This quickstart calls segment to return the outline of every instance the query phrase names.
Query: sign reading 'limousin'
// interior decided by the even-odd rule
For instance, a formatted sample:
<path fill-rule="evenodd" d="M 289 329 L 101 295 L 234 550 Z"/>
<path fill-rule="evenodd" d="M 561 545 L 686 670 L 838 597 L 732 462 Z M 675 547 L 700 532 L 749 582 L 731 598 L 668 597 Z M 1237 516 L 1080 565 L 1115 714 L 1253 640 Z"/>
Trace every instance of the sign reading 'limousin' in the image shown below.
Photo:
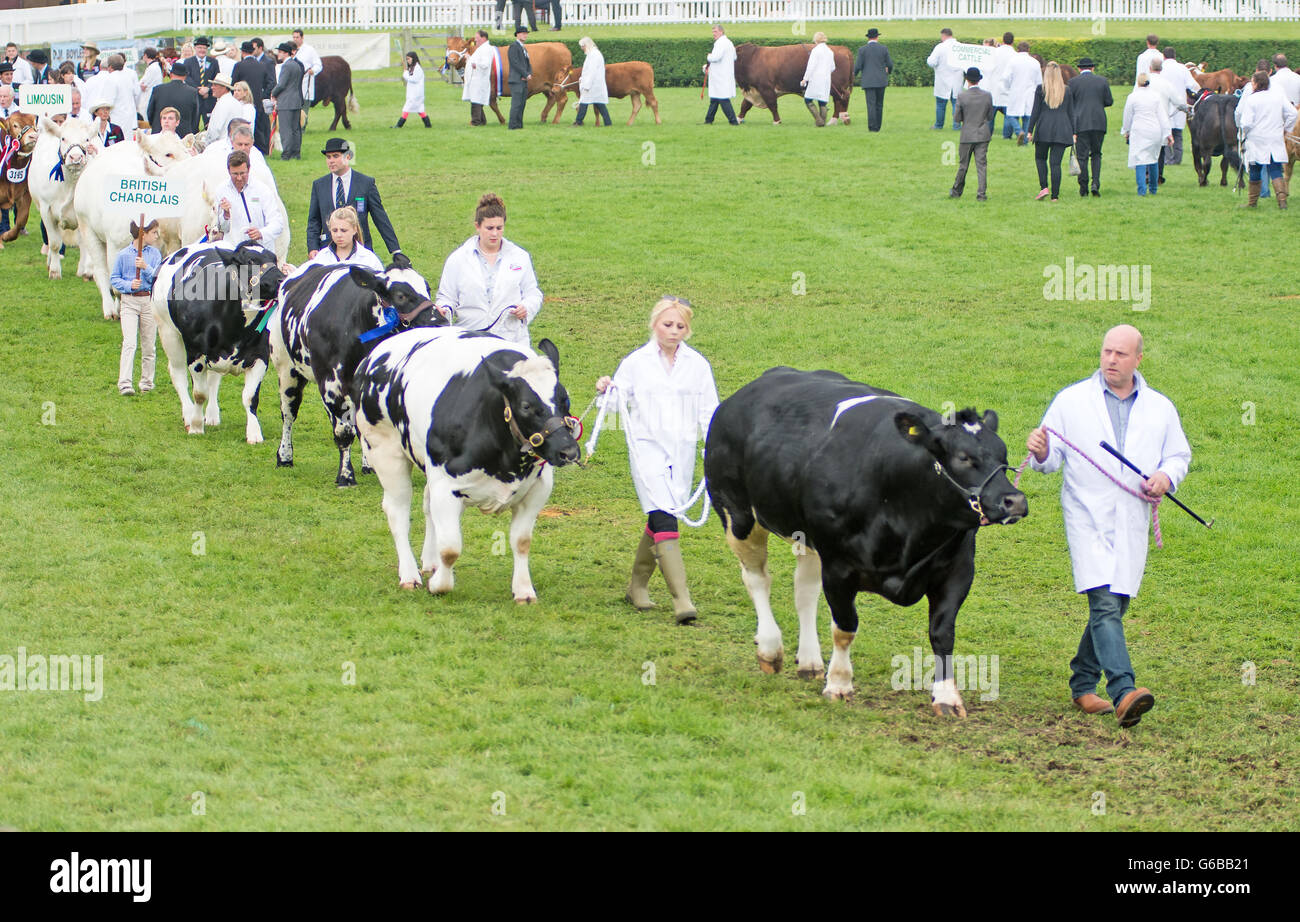
<path fill-rule="evenodd" d="M 53 85 L 25 84 L 20 87 L 19 98 L 19 108 L 23 113 L 49 117 L 60 114 L 71 114 L 71 97 L 72 85 Z"/>

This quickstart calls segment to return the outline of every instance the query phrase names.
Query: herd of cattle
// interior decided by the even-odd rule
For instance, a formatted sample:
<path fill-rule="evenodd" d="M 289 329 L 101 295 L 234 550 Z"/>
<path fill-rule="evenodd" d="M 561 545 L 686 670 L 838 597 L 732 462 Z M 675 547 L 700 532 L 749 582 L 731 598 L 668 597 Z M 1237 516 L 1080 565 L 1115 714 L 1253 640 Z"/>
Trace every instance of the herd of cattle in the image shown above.
<path fill-rule="evenodd" d="M 162 221 L 164 258 L 152 300 L 186 432 L 197 434 L 220 422 L 218 390 L 222 375 L 242 373 L 247 443 L 263 442 L 257 411 L 260 386 L 269 366 L 277 369 L 283 428 L 275 464 L 293 465 L 292 431 L 308 382 L 317 385 L 340 457 L 335 484 L 354 485 L 351 444 L 362 436 L 363 473 L 373 469 L 383 488 L 382 504 L 397 551 L 400 586 L 448 593 L 462 548 L 460 520 L 466 506 L 512 514 L 513 598 L 521 604 L 537 600 L 528 565 L 535 522 L 552 491 L 555 468 L 579 462 L 579 422 L 572 417 L 555 344 L 543 338 L 536 351 L 489 335 L 455 329 L 431 301 L 428 280 L 411 267 L 392 265 L 380 273 L 349 265 L 315 267 L 285 278 L 286 232 L 274 251 L 257 244 L 194 243 L 215 220 L 213 192 L 226 176 L 222 159 L 197 153 L 175 135 L 148 135 L 95 152 L 87 124 L 71 118 L 61 125 L 18 114 L 6 126 L 20 153 L 30 158 L 31 194 L 50 237 L 48 275 L 60 278 L 60 241 L 80 247 L 79 274 L 99 284 L 105 318 L 116 316 L 107 268 L 130 239 L 128 220 L 102 208 L 104 178 L 113 174 L 180 177 L 192 207 L 184 219 Z M 896 394 L 834 374 L 776 367 L 743 387 L 718 406 L 706 439 L 706 485 L 758 616 L 758 661 L 764 672 L 780 672 L 784 658 L 781 633 L 772 614 L 766 544 L 771 534 L 799 544 L 794 589 L 800 628 L 796 670 L 801 677 L 826 678 L 825 696 L 844 699 L 853 693 L 849 649 L 857 629 L 856 595 L 867 590 L 902 606 L 929 599 L 929 638 L 937 662 L 931 705 L 937 715 L 966 715 L 951 668 L 957 614 L 973 583 L 976 537 L 981 526 L 1014 523 L 1028 514 L 1026 497 L 1007 478 L 1007 448 L 997 433 L 997 413 L 964 410 L 948 418 Z M 740 46 L 737 73 L 740 86 L 773 112 L 788 75 L 803 75 L 793 50 Z M 553 56 L 550 81 L 535 75 L 536 87 L 561 108 L 575 70 L 565 45 L 538 42 L 529 53 Z M 1198 103 L 1196 120 L 1214 127 L 1226 150 L 1234 143 L 1233 98 L 1218 95 Z M 425 539 L 418 564 L 409 545 L 413 468 L 424 471 Z M 650 66 L 629 61 L 617 91 L 642 95 L 658 117 Z M 819 589 L 831 607 L 833 655 L 826 671 L 815 619 Z M 847 49 L 837 49 L 836 115 L 848 120 Z M 274 189 L 274 178 L 266 171 L 256 177 Z M 752 80 L 759 64 L 772 79 Z"/>

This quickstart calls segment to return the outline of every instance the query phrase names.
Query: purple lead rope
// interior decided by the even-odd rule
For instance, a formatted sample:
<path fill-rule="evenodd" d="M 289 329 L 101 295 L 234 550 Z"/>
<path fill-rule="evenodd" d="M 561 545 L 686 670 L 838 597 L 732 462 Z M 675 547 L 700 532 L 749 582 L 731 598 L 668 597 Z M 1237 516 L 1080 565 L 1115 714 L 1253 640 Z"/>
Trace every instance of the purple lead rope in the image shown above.
<path fill-rule="evenodd" d="M 1086 460 L 1115 484 L 1127 493 L 1151 505 L 1152 527 L 1157 548 L 1162 549 L 1163 545 L 1162 535 L 1158 515 L 1158 507 L 1163 497 L 1153 499 L 1131 488 L 1112 475 L 1084 451 L 1072 443 L 1060 433 L 1049 427 L 1043 427 L 1045 431 L 1058 438 L 1067 446 Z M 1029 464 L 1031 456 L 1027 455 L 1026 459 L 1017 469 L 1013 486 L 1018 487 L 1021 475 Z"/>

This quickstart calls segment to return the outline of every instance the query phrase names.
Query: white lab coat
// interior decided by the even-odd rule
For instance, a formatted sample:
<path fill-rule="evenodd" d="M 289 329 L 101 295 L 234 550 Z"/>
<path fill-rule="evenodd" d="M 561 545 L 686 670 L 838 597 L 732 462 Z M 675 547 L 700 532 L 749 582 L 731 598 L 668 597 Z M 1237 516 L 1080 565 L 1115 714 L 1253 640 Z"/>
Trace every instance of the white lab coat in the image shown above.
<path fill-rule="evenodd" d="M 1136 64 L 1135 85 L 1137 77 L 1150 73 L 1150 65 L 1153 60 L 1163 60 L 1163 54 L 1158 49 L 1152 48 L 1147 48 L 1138 56 Z"/>
<path fill-rule="evenodd" d="M 304 68 L 304 76 L 302 80 L 301 87 L 304 100 L 308 103 L 315 98 L 315 78 L 323 69 L 323 61 L 312 46 L 304 42 L 300 47 L 296 56 Z"/>
<path fill-rule="evenodd" d="M 1002 88 L 1006 104 L 1006 114 L 1015 117 L 1026 117 L 1032 114 L 1036 88 L 1042 85 L 1042 71 L 1037 61 L 1026 52 L 1017 52 L 1008 62 L 1007 69 L 1002 78 Z"/>
<path fill-rule="evenodd" d="M 492 82 L 492 65 L 496 50 L 490 43 L 485 42 L 475 50 L 466 63 L 462 96 L 462 100 L 481 105 L 489 104 Z"/>
<path fill-rule="evenodd" d="M 232 203 L 228 220 L 218 209 L 218 228 L 223 233 L 222 241 L 232 248 L 247 239 L 247 230 L 255 227 L 260 230 L 262 237 L 260 243 L 268 249 L 274 250 L 276 238 L 285 231 L 282 218 L 283 210 L 275 193 L 263 184 L 250 178 L 245 187 L 242 201 L 239 193 L 229 179 L 218 188 L 213 199 L 218 203 L 224 198 Z M 245 202 L 248 208 L 245 214 Z"/>
<path fill-rule="evenodd" d="M 734 70 L 736 59 L 735 46 L 725 34 L 717 39 L 707 58 L 708 94 L 710 99 L 729 99 L 736 95 L 736 86 Z"/>
<path fill-rule="evenodd" d="M 529 325 L 541 309 L 543 299 L 529 255 L 524 249 L 503 238 L 497 260 L 491 299 L 487 296 L 487 277 L 476 250 L 479 238 L 475 235 L 471 237 L 447 258 L 435 297 L 436 306 L 454 311 L 454 325 L 468 330 L 485 330 L 510 341 L 530 344 Z M 513 306 L 526 307 L 526 319 L 520 320 L 507 310 Z"/>
<path fill-rule="evenodd" d="M 288 278 L 295 278 L 315 266 L 357 265 L 382 275 L 384 269 L 383 263 L 376 254 L 356 240 L 350 256 L 341 260 L 333 249 L 330 243 L 317 252 L 315 256 L 296 267 Z"/>
<path fill-rule="evenodd" d="M 228 124 L 232 118 L 245 118 L 243 104 L 239 102 L 231 91 L 227 90 L 215 104 L 208 120 L 208 127 L 204 134 L 209 141 L 214 141 L 225 137 Z"/>
<path fill-rule="evenodd" d="M 133 133 L 138 126 L 138 112 L 139 82 L 133 70 L 124 69 L 110 73 L 106 87 L 111 88 L 113 106 L 109 121 L 122 127 L 127 141 L 132 140 Z"/>
<path fill-rule="evenodd" d="M 824 103 L 829 103 L 832 77 L 835 68 L 834 53 L 825 42 L 815 44 L 810 54 L 803 78 L 806 83 L 804 98 Z"/>
<path fill-rule="evenodd" d="M 1165 111 L 1171 127 L 1183 127 L 1186 122 L 1186 111 L 1188 106 L 1184 92 L 1180 89 L 1176 89 L 1171 82 L 1160 73 L 1151 72 L 1148 76 L 1150 88 L 1164 101 L 1166 107 Z M 1181 115 L 1183 125 L 1177 125 L 1176 120 Z"/>
<path fill-rule="evenodd" d="M 1149 85 L 1145 87 L 1136 87 L 1126 100 L 1123 116 L 1122 133 L 1128 137 L 1128 164 L 1130 168 L 1158 163 L 1160 151 L 1171 131 L 1166 99 Z"/>
<path fill-rule="evenodd" d="M 30 84 L 35 82 L 35 76 L 31 64 L 20 54 L 13 63 L 13 84 L 17 85 Z"/>
<path fill-rule="evenodd" d="M 1165 81 L 1174 89 L 1179 102 L 1186 104 L 1187 100 L 1186 95 L 1189 91 L 1194 94 L 1199 93 L 1200 88 L 1185 65 L 1173 59 L 1164 59 L 1162 74 Z M 1187 112 L 1181 110 L 1171 115 L 1171 128 L 1181 130 L 1186 126 L 1187 118 Z"/>
<path fill-rule="evenodd" d="M 1270 88 L 1240 99 L 1236 112 L 1236 124 L 1245 137 L 1244 159 L 1247 164 L 1267 164 L 1272 160 L 1282 163 L 1288 162 L 1284 135 L 1293 131 L 1297 121 L 1297 112 L 1282 92 L 1273 89 L 1270 83 Z"/>
<path fill-rule="evenodd" d="M 995 107 L 1006 107 L 1010 99 L 1010 92 L 1003 84 L 1003 80 L 1008 72 L 1016 53 L 1013 45 L 1001 44 L 996 47 L 990 58 L 989 73 L 984 74 L 983 85 L 992 88 L 993 103 Z"/>
<path fill-rule="evenodd" d="M 582 72 L 579 82 L 579 104 L 608 104 L 609 99 L 605 75 L 605 62 L 602 54 L 597 47 L 587 52 L 582 65 Z"/>
<path fill-rule="evenodd" d="M 679 509 L 691 497 L 698 437 L 706 437 L 711 418 L 719 403 L 709 361 L 685 343 L 679 344 L 672 368 L 666 366 L 656 339 L 652 337 L 648 343 L 629 354 L 620 364 L 613 378 L 614 391 L 606 393 L 605 401 L 613 400 L 611 408 L 626 405 L 632 419 L 622 421 L 627 439 L 632 477 L 643 512 Z"/>
<path fill-rule="evenodd" d="M 426 112 L 425 93 L 425 76 L 421 65 L 417 64 L 410 73 L 403 67 L 402 74 L 402 79 L 405 85 L 405 98 L 402 109 L 403 113 L 422 113 Z"/>
<path fill-rule="evenodd" d="M 936 45 L 927 59 L 926 64 L 935 71 L 934 82 L 934 97 L 944 99 L 955 98 L 963 89 L 963 70 L 951 63 L 951 51 L 956 38 L 948 38 Z"/>
<path fill-rule="evenodd" d="M 152 95 L 153 89 L 164 82 L 166 78 L 163 72 L 161 61 L 155 61 L 148 64 L 139 83 L 140 94 L 138 100 L 139 106 L 138 110 L 140 114 L 147 115 L 149 103 Z"/>
<path fill-rule="evenodd" d="M 218 64 L 219 74 L 225 75 L 228 79 L 232 77 L 234 67 L 236 60 L 223 53 L 215 58 Z"/>
<path fill-rule="evenodd" d="M 1077 593 L 1108 584 L 1114 593 L 1135 597 L 1141 584 L 1148 548 L 1150 505 L 1120 490 L 1103 474 L 1049 433 L 1049 455 L 1041 464 L 1030 455 L 1032 469 L 1050 474 L 1065 464 L 1061 503 Z M 1146 473 L 1164 472 L 1175 490 L 1187 473 L 1192 455 L 1172 401 L 1147 386 L 1141 375 L 1136 373 L 1138 392 L 1130 413 L 1123 454 Z M 1056 394 L 1041 423 L 1060 432 L 1123 483 L 1140 492 L 1141 478 L 1099 447 L 1102 439 L 1115 446 L 1116 439 L 1103 396 L 1104 383 L 1100 371 Z"/>
<path fill-rule="evenodd" d="M 1270 79 L 1270 89 L 1279 89 L 1288 100 L 1292 106 L 1300 105 L 1300 75 L 1288 67 L 1276 68 Z"/>

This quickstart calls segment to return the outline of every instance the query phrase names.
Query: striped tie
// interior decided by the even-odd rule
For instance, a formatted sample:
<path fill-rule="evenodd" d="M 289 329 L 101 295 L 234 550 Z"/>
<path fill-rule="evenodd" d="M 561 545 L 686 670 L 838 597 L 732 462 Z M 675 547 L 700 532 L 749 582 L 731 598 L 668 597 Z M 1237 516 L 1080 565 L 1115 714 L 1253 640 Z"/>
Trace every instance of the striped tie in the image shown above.
<path fill-rule="evenodd" d="M 342 181 L 340 178 L 337 182 L 336 186 L 335 207 L 340 208 L 344 207 L 345 203 L 344 190 Z"/>

